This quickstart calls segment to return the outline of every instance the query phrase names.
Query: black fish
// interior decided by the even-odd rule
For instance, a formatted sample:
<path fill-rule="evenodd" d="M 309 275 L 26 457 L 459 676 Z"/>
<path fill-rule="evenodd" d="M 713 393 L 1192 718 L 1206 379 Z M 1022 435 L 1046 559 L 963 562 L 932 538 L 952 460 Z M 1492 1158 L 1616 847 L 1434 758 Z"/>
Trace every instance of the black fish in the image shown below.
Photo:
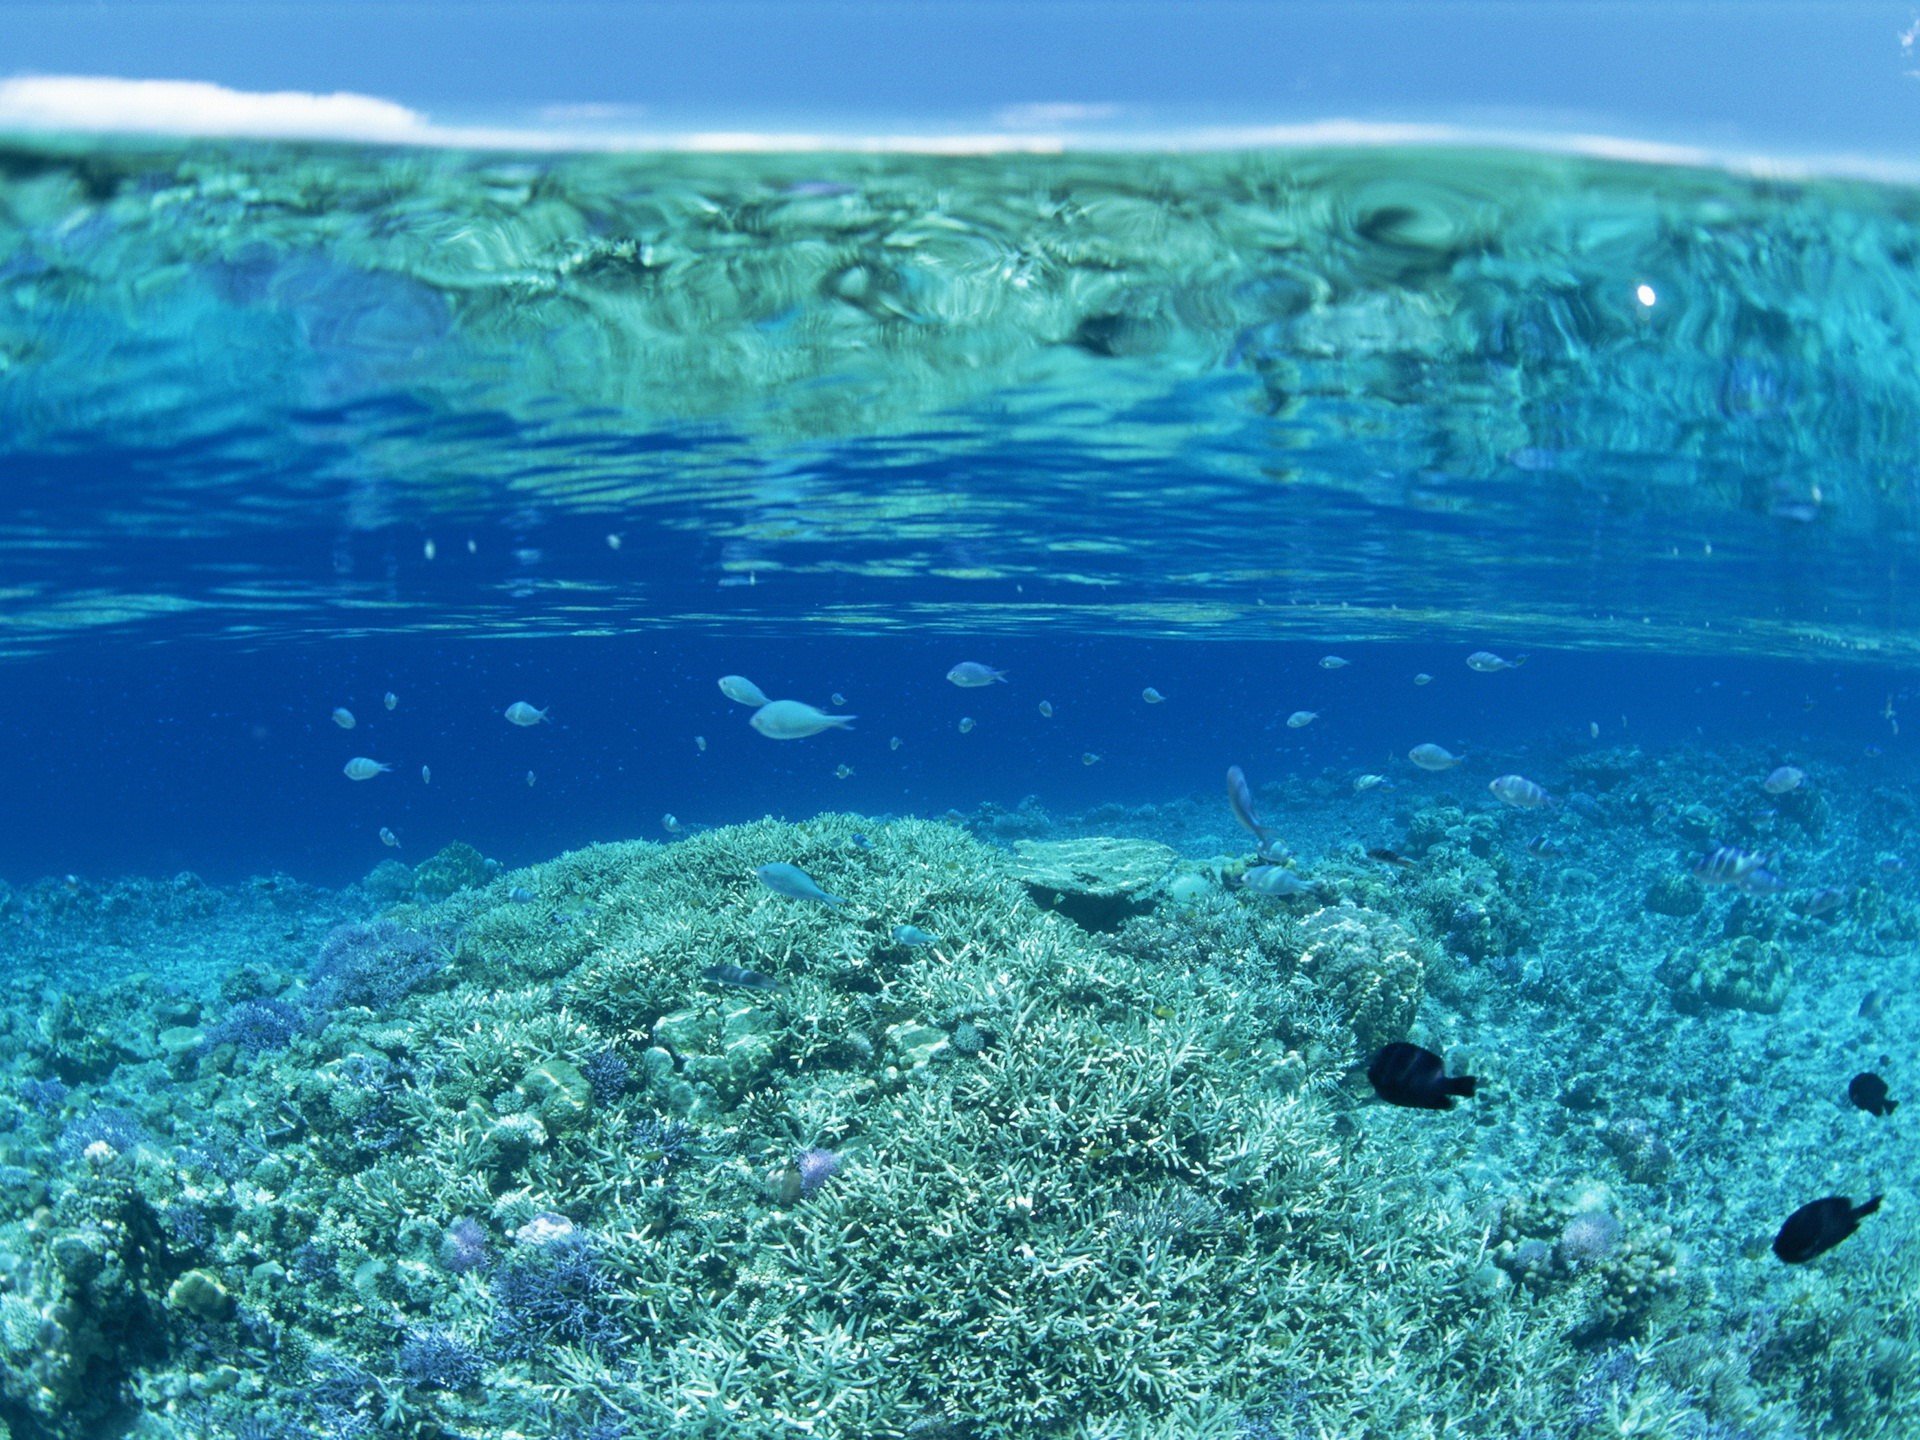
<path fill-rule="evenodd" d="M 1882 1078 L 1870 1071 L 1854 1076 L 1848 1087 L 1848 1097 L 1856 1107 L 1872 1115 L 1884 1117 L 1891 1115 L 1899 1103 L 1888 1098 L 1888 1086 Z"/>
<path fill-rule="evenodd" d="M 772 977 L 756 971 L 729 963 L 720 963 L 707 968 L 701 972 L 703 978 L 721 984 L 741 988 L 763 991 L 776 991 L 780 989 L 780 983 Z"/>
<path fill-rule="evenodd" d="M 1373 1058 L 1368 1068 L 1368 1078 L 1379 1096 L 1390 1103 L 1411 1108 L 1446 1110 L 1453 1108 L 1455 1097 L 1471 1097 L 1476 1093 L 1477 1079 L 1471 1076 L 1446 1077 L 1443 1059 L 1435 1053 L 1407 1042 L 1393 1042 L 1382 1048 Z"/>
<path fill-rule="evenodd" d="M 1847 1197 L 1833 1196 L 1811 1202 L 1794 1211 L 1782 1226 L 1773 1243 L 1773 1252 L 1783 1261 L 1790 1264 L 1804 1263 L 1827 1251 L 1854 1233 L 1860 1219 L 1875 1212 L 1880 1206 L 1882 1197 L 1875 1196 L 1856 1208 Z"/>

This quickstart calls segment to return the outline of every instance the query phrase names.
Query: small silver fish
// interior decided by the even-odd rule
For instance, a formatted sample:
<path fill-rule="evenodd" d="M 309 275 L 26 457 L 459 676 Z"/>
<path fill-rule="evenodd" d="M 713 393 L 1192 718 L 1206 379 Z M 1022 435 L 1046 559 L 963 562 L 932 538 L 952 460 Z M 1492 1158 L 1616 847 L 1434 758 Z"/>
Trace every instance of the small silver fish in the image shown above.
<path fill-rule="evenodd" d="M 1805 780 L 1805 772 L 1793 766 L 1781 766 L 1772 771 L 1762 783 L 1762 788 L 1768 795 L 1777 796 L 1788 793 L 1798 788 Z"/>
<path fill-rule="evenodd" d="M 827 893 L 808 875 L 796 866 L 781 861 L 759 866 L 755 873 L 764 885 L 775 893 L 790 899 L 814 901 L 837 907 L 846 903 L 843 899 Z"/>
<path fill-rule="evenodd" d="M 534 787 L 536 783 L 536 773 L 531 769 L 526 772 L 525 782 L 529 788 Z"/>
<path fill-rule="evenodd" d="M 1431 683 L 1433 678 L 1429 673 L 1422 672 L 1416 674 L 1413 678 L 1413 683 L 1417 686 L 1423 686 Z"/>
<path fill-rule="evenodd" d="M 1378 774 L 1367 773 L 1356 777 L 1353 783 L 1353 789 L 1355 793 L 1363 793 L 1377 787 L 1391 785 L 1386 777 Z"/>
<path fill-rule="evenodd" d="M 1348 667 L 1351 662 L 1341 656 L 1329 654 L 1321 658 L 1318 663 L 1321 669 L 1334 670 Z"/>
<path fill-rule="evenodd" d="M 1476 651 L 1469 655 L 1466 660 L 1468 667 L 1479 673 L 1491 673 L 1518 668 L 1525 663 L 1527 657 L 1523 655 L 1511 662 L 1490 651 Z"/>
<path fill-rule="evenodd" d="M 343 767 L 343 774 L 352 781 L 364 781 L 391 770 L 391 766 L 373 760 L 367 757 L 353 757 Z"/>
<path fill-rule="evenodd" d="M 1050 702 L 1051 701 L 1043 700 L 1038 705 L 1039 714 L 1044 718 L 1052 718 L 1054 710 Z"/>
<path fill-rule="evenodd" d="M 1164 702 L 1165 697 L 1152 686 L 1147 686 L 1142 692 L 1141 699 L 1148 704 L 1159 704 Z"/>
<path fill-rule="evenodd" d="M 847 702 L 843 694 L 836 692 L 830 696 L 830 703 L 837 707 L 843 707 Z"/>
<path fill-rule="evenodd" d="M 420 777 L 423 784 L 431 784 L 431 774 L 429 766 L 422 764 L 420 771 Z"/>
<path fill-rule="evenodd" d="M 356 719 L 352 712 L 343 707 L 337 707 L 331 713 L 331 719 L 338 727 L 348 731 L 356 727 Z"/>
<path fill-rule="evenodd" d="M 1102 758 L 1099 754 L 1090 751 L 1082 753 L 1081 760 L 1083 766 L 1091 766 L 1100 762 Z"/>
<path fill-rule="evenodd" d="M 889 738 L 889 747 L 890 751 L 898 751 L 901 747 L 903 742 L 899 736 L 894 736 Z"/>
<path fill-rule="evenodd" d="M 838 765 L 833 773 L 836 778 L 843 780 L 852 776 L 855 772 L 853 768 L 843 762 Z"/>
<path fill-rule="evenodd" d="M 521 727 L 529 727 L 537 725 L 548 719 L 546 710 L 537 708 L 524 701 L 516 701 L 505 710 L 504 718 L 514 725 Z"/>
<path fill-rule="evenodd" d="M 391 848 L 399 848 L 400 843 L 392 830 L 387 827 L 381 827 L 378 832 L 379 838 L 384 845 Z"/>
<path fill-rule="evenodd" d="M 894 927 L 892 931 L 892 937 L 897 944 L 907 947 L 920 947 L 935 943 L 939 937 L 913 925 L 902 924 Z"/>
<path fill-rule="evenodd" d="M 1301 710 L 1291 713 L 1285 722 L 1288 728 L 1295 729 L 1302 729 L 1310 725 L 1319 717 L 1317 712 Z"/>
<path fill-rule="evenodd" d="M 397 707 L 398 699 L 396 693 L 388 690 L 383 697 L 383 703 L 386 710 L 392 711 Z"/>
<path fill-rule="evenodd" d="M 1445 771 L 1462 763 L 1461 757 L 1456 756 L 1437 744 L 1423 743 L 1408 751 L 1408 758 L 1416 767 L 1433 772 Z"/>
<path fill-rule="evenodd" d="M 707 742 L 704 736 L 697 734 L 694 738 L 694 742 L 697 752 L 704 753 L 707 748 Z"/>
<path fill-rule="evenodd" d="M 958 729 L 960 733 L 965 734 L 970 733 L 975 727 L 975 721 L 970 717 L 963 717 L 958 723 Z"/>
<path fill-rule="evenodd" d="M 671 812 L 667 812 L 662 815 L 661 820 L 662 827 L 670 834 L 680 834 L 683 827 L 676 815 Z"/>

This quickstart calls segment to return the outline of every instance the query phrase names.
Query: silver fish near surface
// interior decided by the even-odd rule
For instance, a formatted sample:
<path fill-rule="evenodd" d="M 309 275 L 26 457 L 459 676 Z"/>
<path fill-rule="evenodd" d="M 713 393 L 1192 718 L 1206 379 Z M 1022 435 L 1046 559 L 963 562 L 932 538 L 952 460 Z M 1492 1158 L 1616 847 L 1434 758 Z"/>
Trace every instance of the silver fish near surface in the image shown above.
<path fill-rule="evenodd" d="M 1488 789 L 1502 804 L 1521 809 L 1533 809 L 1554 804 L 1553 798 L 1542 786 L 1518 774 L 1507 774 L 1498 777 L 1489 783 Z"/>
<path fill-rule="evenodd" d="M 842 898 L 829 894 L 799 867 L 783 862 L 775 862 L 758 867 L 755 873 L 763 884 L 771 891 L 786 898 L 819 902 L 836 907 L 846 903 Z"/>
<path fill-rule="evenodd" d="M 718 687 L 727 698 L 741 704 L 757 708 L 768 704 L 768 697 L 751 681 L 739 675 L 726 675 L 719 678 Z"/>
<path fill-rule="evenodd" d="M 748 724 L 757 731 L 770 739 L 785 740 L 803 738 L 834 728 L 850 728 L 857 715 L 830 715 L 804 702 L 783 699 L 768 702 L 755 711 Z"/>
<path fill-rule="evenodd" d="M 979 688 L 1006 681 L 1005 673 L 975 661 L 963 661 L 952 668 L 945 677 L 952 683 L 963 688 Z"/>
<path fill-rule="evenodd" d="M 1769 868 L 1776 863 L 1773 856 L 1751 852 L 1734 846 L 1720 846 L 1694 862 L 1690 873 L 1703 884 L 1711 886 L 1725 886 L 1751 894 L 1774 894 L 1784 889 L 1784 882 Z"/>
<path fill-rule="evenodd" d="M 1352 663 L 1341 656 L 1329 654 L 1321 658 L 1318 662 L 1321 669 L 1334 670 L 1347 667 Z"/>
<path fill-rule="evenodd" d="M 1466 665 L 1479 673 L 1491 673 L 1518 668 L 1525 663 L 1527 657 L 1523 655 L 1510 662 L 1491 651 L 1475 651 L 1466 658 Z"/>

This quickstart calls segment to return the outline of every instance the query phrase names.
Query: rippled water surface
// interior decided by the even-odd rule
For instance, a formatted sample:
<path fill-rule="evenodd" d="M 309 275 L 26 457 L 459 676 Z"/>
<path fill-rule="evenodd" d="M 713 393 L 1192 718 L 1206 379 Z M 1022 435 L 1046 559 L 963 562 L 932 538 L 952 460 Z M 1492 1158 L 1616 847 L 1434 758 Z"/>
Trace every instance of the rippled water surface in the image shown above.
<path fill-rule="evenodd" d="M 55 646 L 84 632 L 269 640 L 360 633 L 515 636 L 666 627 L 1027 634 L 1043 623 L 1082 634 L 1421 637 L 1525 620 L 1537 643 L 1803 654 L 1811 647 L 1907 654 L 1915 460 L 1916 197 L 1905 190 L 1509 153 L 1433 150 L 1041 157 L 512 157 L 294 146 L 84 149 L 40 142 L 0 153 L 0 548 L 8 648 Z"/>

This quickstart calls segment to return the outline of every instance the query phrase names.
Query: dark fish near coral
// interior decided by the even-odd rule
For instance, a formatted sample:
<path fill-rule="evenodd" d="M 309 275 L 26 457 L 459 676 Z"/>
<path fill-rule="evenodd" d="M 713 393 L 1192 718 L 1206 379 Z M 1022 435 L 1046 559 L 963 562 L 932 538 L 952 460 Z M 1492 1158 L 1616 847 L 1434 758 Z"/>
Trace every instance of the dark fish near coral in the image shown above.
<path fill-rule="evenodd" d="M 729 963 L 720 963 L 702 970 L 702 978 L 720 984 L 733 987 L 763 991 L 778 991 L 781 987 L 777 980 L 760 972 Z"/>
<path fill-rule="evenodd" d="M 1789 1216 L 1773 1242 L 1772 1249 L 1778 1258 L 1789 1264 L 1805 1263 L 1832 1248 L 1855 1232 L 1861 1219 L 1880 1208 L 1882 1197 L 1874 1196 L 1862 1205 L 1854 1206 L 1848 1197 L 1834 1196 L 1820 1199 L 1802 1206 Z"/>
<path fill-rule="evenodd" d="M 1403 854 L 1388 848 L 1371 848 L 1366 851 L 1367 857 L 1378 862 L 1405 868 L 1414 868 L 1418 862 Z"/>
<path fill-rule="evenodd" d="M 1891 1115 L 1899 1103 L 1889 1098 L 1888 1086 L 1882 1078 L 1871 1072 L 1864 1072 L 1854 1077 L 1848 1087 L 1848 1097 L 1856 1107 L 1872 1115 L 1886 1117 Z"/>
<path fill-rule="evenodd" d="M 1452 1110 L 1456 1097 L 1471 1097 L 1476 1093 L 1477 1079 L 1472 1076 L 1446 1077 L 1444 1061 L 1435 1053 L 1408 1042 L 1393 1042 L 1382 1048 L 1373 1058 L 1368 1068 L 1368 1078 L 1377 1094 L 1389 1103 L 1406 1107 L 1435 1110 Z"/>

